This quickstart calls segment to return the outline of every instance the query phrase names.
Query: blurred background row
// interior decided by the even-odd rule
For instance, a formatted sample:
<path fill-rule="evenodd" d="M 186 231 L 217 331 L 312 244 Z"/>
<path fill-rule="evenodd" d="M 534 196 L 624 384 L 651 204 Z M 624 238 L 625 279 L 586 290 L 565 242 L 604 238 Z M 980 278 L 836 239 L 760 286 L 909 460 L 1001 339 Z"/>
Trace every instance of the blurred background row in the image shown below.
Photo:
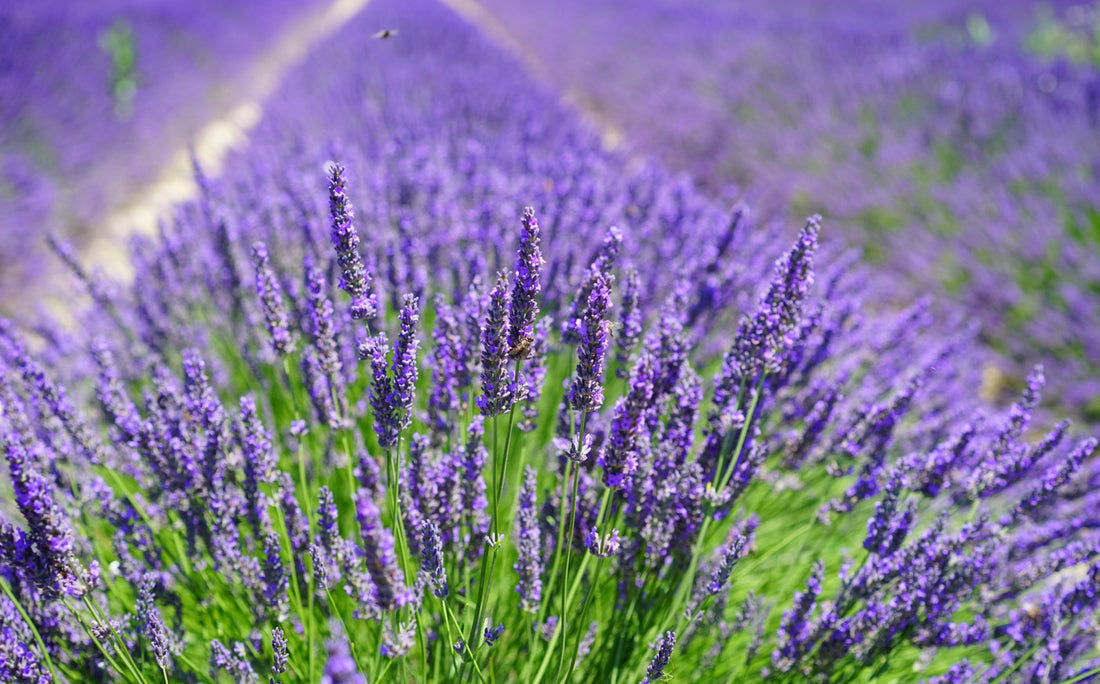
<path fill-rule="evenodd" d="M 536 72 L 631 155 L 655 158 L 725 201 L 748 200 L 757 226 L 786 241 L 808 212 L 823 213 L 827 234 L 860 251 L 879 273 L 871 297 L 903 305 L 927 294 L 934 302 L 958 304 L 1004 361 L 989 377 L 989 395 L 1012 395 L 1030 364 L 1046 360 L 1058 411 L 1096 420 L 1100 417 L 1100 119 L 1100 4 L 930 0 L 926 2 L 778 0 L 762 3 L 739 0 L 479 0 Z M 201 126 L 227 109 L 267 46 L 329 0 L 266 0 L 262 2 L 119 0 L 94 2 L 9 2 L 0 8 L 0 287 L 9 308 L 49 262 L 43 236 L 53 230 L 81 247 L 115 211 L 135 202 L 175 151 L 186 146 Z"/>

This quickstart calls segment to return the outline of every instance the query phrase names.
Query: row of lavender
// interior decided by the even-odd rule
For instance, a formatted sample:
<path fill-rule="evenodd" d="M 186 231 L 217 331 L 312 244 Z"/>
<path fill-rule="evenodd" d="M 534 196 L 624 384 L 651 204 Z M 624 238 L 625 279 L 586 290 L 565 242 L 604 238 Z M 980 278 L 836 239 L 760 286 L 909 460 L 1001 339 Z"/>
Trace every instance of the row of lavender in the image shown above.
<path fill-rule="evenodd" d="M 42 266 L 43 236 L 50 229 L 83 240 L 111 211 L 132 198 L 191 137 L 203 122 L 232 104 L 231 95 L 245 68 L 289 22 L 320 6 L 320 2 L 221 3 L 116 0 L 92 3 L 61 2 L 5 3 L 0 9 L 0 286 L 10 291 L 29 281 Z"/>
<path fill-rule="evenodd" d="M 1095 418 L 1100 407 L 1100 385 L 1093 370 L 1100 361 L 1100 346 L 1092 332 L 1100 323 L 1100 79 L 1096 66 L 1034 58 L 1023 51 L 1035 10 L 1031 3 L 816 3 L 797 0 L 779 3 L 624 1 L 541 3 L 489 0 L 485 4 L 524 41 L 554 82 L 624 130 L 626 139 L 719 193 L 733 183 L 749 194 L 757 211 L 783 216 L 819 210 L 889 273 L 883 284 L 905 299 L 918 292 L 949 290 L 982 325 L 982 337 L 1009 358 L 1013 374 L 1022 379 L 1028 359 L 1037 353 L 1059 360 L 1050 369 L 1062 410 Z"/>
<path fill-rule="evenodd" d="M 1043 380 L 1034 372 L 1018 402 L 1002 415 L 975 397 L 982 357 L 969 332 L 918 303 L 899 313 L 867 297 L 867 281 L 848 254 L 819 247 L 820 222 L 810 218 L 793 241 L 750 223 L 745 207 L 719 208 L 683 180 L 602 151 L 598 139 L 465 24 L 430 0 L 375 2 L 288 79 L 246 152 L 230 160 L 222 179 L 199 178 L 203 196 L 181 208 L 156 239 L 136 239 L 130 285 L 81 272 L 87 308 L 73 308 L 83 334 L 47 320 L 0 325 L 0 442 L 23 521 L 0 524 L 0 678 L 15 681 L 565 681 L 656 682 L 668 672 L 685 681 L 913 679 L 1055 682 L 1097 672 L 1091 627 L 1100 586 L 1093 440 L 1074 438 L 1064 422 L 1038 441 L 1026 438 Z M 394 40 L 369 39 L 380 26 L 399 30 Z"/>

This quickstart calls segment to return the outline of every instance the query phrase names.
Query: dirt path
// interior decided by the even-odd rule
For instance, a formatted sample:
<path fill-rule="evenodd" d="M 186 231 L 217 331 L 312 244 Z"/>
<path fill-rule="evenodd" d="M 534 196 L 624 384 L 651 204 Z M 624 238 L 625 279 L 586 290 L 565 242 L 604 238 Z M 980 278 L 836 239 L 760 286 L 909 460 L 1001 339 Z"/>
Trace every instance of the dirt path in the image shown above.
<path fill-rule="evenodd" d="M 134 200 L 115 209 L 96 229 L 95 237 L 85 250 L 85 263 L 110 271 L 113 277 L 126 279 L 132 275 L 126 255 L 126 238 L 132 234 L 154 232 L 157 221 L 171 206 L 196 196 L 197 188 L 192 176 L 191 152 L 206 174 L 218 176 L 227 153 L 247 145 L 249 133 L 262 118 L 264 101 L 278 88 L 284 75 L 304 58 L 310 48 L 330 35 L 363 9 L 371 0 L 334 0 L 330 5 L 299 20 L 279 38 L 249 67 L 237 102 L 221 116 L 209 122 L 195 134 L 190 145 L 178 149 L 156 179 L 133 194 Z"/>
<path fill-rule="evenodd" d="M 540 59 L 530 50 L 502 23 L 488 10 L 475 0 L 439 0 L 476 28 L 486 37 L 507 53 L 519 59 L 530 74 L 553 90 L 559 90 Z M 600 134 L 602 143 L 606 149 L 615 150 L 624 142 L 622 132 L 608 117 L 600 115 L 594 106 L 579 89 L 569 88 L 561 93 L 562 100 Z"/>

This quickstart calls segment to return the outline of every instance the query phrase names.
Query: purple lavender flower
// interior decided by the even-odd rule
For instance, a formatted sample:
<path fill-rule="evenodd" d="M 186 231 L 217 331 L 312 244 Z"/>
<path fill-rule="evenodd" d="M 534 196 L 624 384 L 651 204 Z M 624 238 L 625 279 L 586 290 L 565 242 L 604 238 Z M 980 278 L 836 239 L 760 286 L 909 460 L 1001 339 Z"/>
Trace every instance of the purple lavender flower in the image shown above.
<path fill-rule="evenodd" d="M 153 589 L 156 580 L 152 574 L 146 574 L 141 584 L 136 609 L 137 623 L 148 642 L 158 666 L 164 669 L 169 669 L 169 655 L 172 648 L 172 640 L 161 615 L 154 602 Z"/>
<path fill-rule="evenodd" d="M 275 626 L 272 630 L 272 647 L 273 655 L 272 672 L 275 674 L 282 674 L 286 672 L 288 666 L 289 658 L 288 642 L 281 627 Z"/>
<path fill-rule="evenodd" d="M 363 545 L 361 552 L 366 562 L 366 566 L 374 586 L 375 600 L 379 608 L 384 611 L 396 610 L 409 602 L 409 593 L 404 584 L 394 548 L 394 540 L 392 534 L 383 526 L 380 511 L 369 494 L 361 489 L 356 499 L 357 518 L 361 530 Z"/>
<path fill-rule="evenodd" d="M 549 339 L 549 335 L 553 326 L 552 320 L 548 317 L 540 320 L 535 326 L 534 341 L 526 361 L 520 381 L 521 385 L 517 390 L 517 396 L 522 396 L 524 400 L 522 411 L 523 417 L 517 427 L 524 432 L 531 432 L 536 428 L 539 415 L 539 401 L 542 395 L 547 370 L 546 363 Z"/>
<path fill-rule="evenodd" d="M 359 672 L 355 662 L 351 655 L 348 640 L 341 630 L 335 630 L 339 632 L 326 642 L 327 660 L 319 684 L 367 684 L 367 680 Z"/>
<path fill-rule="evenodd" d="M 772 654 L 772 665 L 781 672 L 789 672 L 798 660 L 812 644 L 807 641 L 810 635 L 810 616 L 816 605 L 817 597 L 821 594 L 824 575 L 824 564 L 820 560 L 815 562 L 805 590 L 801 592 L 796 592 L 793 598 L 791 608 L 784 612 L 779 628 L 776 648 Z"/>
<path fill-rule="evenodd" d="M 400 407 L 397 403 L 397 396 L 392 377 L 388 374 L 388 339 L 383 331 L 374 336 L 369 337 L 359 343 L 358 352 L 360 360 L 369 360 L 372 373 L 370 392 L 370 401 L 374 416 L 374 424 L 379 444 L 382 448 L 387 449 L 397 445 L 404 417 L 400 413 Z"/>
<path fill-rule="evenodd" d="M 341 365 L 333 315 L 333 305 L 328 296 L 324 275 L 308 255 L 304 261 L 305 283 L 311 336 L 316 349 L 320 369 L 329 377 L 339 376 Z"/>
<path fill-rule="evenodd" d="M 1058 489 L 1064 486 L 1085 460 L 1097 449 L 1098 441 L 1092 438 L 1083 440 L 1065 457 L 1057 464 L 1052 466 L 1045 472 L 1036 486 L 1022 498 L 1009 515 L 1010 520 L 1016 520 L 1031 513 L 1053 499 Z"/>
<path fill-rule="evenodd" d="M 868 532 L 863 544 L 864 548 L 873 553 L 884 556 L 891 554 L 900 547 L 913 524 L 916 514 L 916 501 L 910 500 L 899 510 L 899 497 L 905 486 L 901 477 L 895 473 L 891 477 L 886 486 L 883 498 L 875 504 L 874 514 L 868 521 Z"/>
<path fill-rule="evenodd" d="M 54 680 L 39 656 L 29 645 L 29 641 L 17 633 L 12 626 L 5 624 L 0 627 L 0 680 L 17 684 L 52 684 Z"/>
<path fill-rule="evenodd" d="M 379 651 L 381 655 L 390 658 L 401 658 L 410 652 L 416 641 L 416 621 L 410 618 L 399 623 L 396 628 L 390 624 L 385 624 L 383 628 L 382 640 Z"/>
<path fill-rule="evenodd" d="M 306 551 L 310 542 L 310 528 L 308 519 L 300 505 L 296 493 L 293 477 L 287 471 L 280 471 L 277 475 L 277 480 L 275 496 L 282 514 L 284 526 L 290 543 L 290 550 L 296 564 L 300 571 L 304 572 L 303 555 Z"/>
<path fill-rule="evenodd" d="M 509 298 L 506 273 L 500 272 L 497 277 L 497 283 L 491 292 L 488 310 L 482 333 L 481 365 L 482 369 L 481 379 L 482 393 L 477 399 L 477 404 L 483 416 L 489 417 L 505 413 L 509 410 L 515 401 L 515 387 L 508 370 L 509 352 L 508 339 L 509 333 L 508 322 L 506 317 Z"/>
<path fill-rule="evenodd" d="M 264 547 L 265 559 L 263 565 L 264 598 L 266 606 L 273 620 L 277 622 L 284 622 L 289 616 L 289 600 L 288 596 L 289 578 L 282 561 L 279 535 L 270 531 L 264 538 Z"/>
<path fill-rule="evenodd" d="M 717 566 L 710 575 L 710 581 L 707 586 L 707 590 L 711 595 L 718 594 L 726 584 L 735 566 L 748 552 L 758 520 L 754 515 L 732 530 L 732 538 L 721 550 L 721 558 Z"/>
<path fill-rule="evenodd" d="M 183 351 L 183 368 L 185 376 L 186 407 L 191 419 L 202 432 L 205 441 L 200 441 L 202 457 L 201 461 L 203 484 L 207 493 L 212 494 L 221 488 L 226 462 L 225 453 L 229 447 L 230 437 L 228 429 L 228 421 L 218 396 L 208 381 L 205 363 L 197 351 L 191 349 Z"/>
<path fill-rule="evenodd" d="M 606 487 L 620 488 L 626 485 L 630 477 L 638 467 L 638 443 L 642 427 L 643 415 L 652 402 L 654 365 L 652 356 L 648 352 L 644 352 L 633 371 L 626 396 L 616 402 L 609 435 L 596 462 L 603 470 L 603 482 Z"/>
<path fill-rule="evenodd" d="M 235 643 L 232 651 L 226 648 L 218 639 L 210 641 L 211 654 L 210 661 L 213 672 L 224 671 L 238 684 L 260 684 L 260 680 L 249 660 L 245 645 L 239 642 Z"/>
<path fill-rule="evenodd" d="M 742 318 L 732 347 L 725 357 L 716 392 L 715 404 L 720 407 L 727 405 L 735 396 L 737 387 L 744 378 L 753 383 L 762 372 L 774 373 L 783 368 L 787 361 L 786 354 L 794 340 L 793 336 L 802 317 L 804 303 L 814 278 L 813 261 L 821 217 L 813 216 L 807 222 L 794 246 L 776 264 L 773 278 L 767 292 L 752 315 Z"/>
<path fill-rule="evenodd" d="M 451 513 L 462 520 L 468 528 L 470 537 L 467 543 L 467 550 L 469 554 L 479 553 L 480 542 L 488 531 L 489 522 L 488 513 L 487 486 L 482 474 L 489 457 L 488 450 L 484 445 L 484 434 L 485 420 L 483 416 L 474 416 L 467 429 L 465 442 L 458 451 L 454 465 L 455 472 L 459 478 L 458 495 L 458 509 Z"/>
<path fill-rule="evenodd" d="M 263 523 L 267 518 L 266 503 L 260 489 L 261 484 L 269 485 L 274 483 L 277 460 L 271 449 L 271 444 L 265 429 L 259 419 L 254 401 L 249 395 L 240 399 L 240 426 L 238 439 L 240 443 L 244 466 L 244 492 L 247 505 L 247 516 L 254 530 L 258 531 L 263 528 Z"/>
<path fill-rule="evenodd" d="M 594 555 L 600 558 L 608 558 L 617 556 L 620 552 L 623 544 L 623 540 L 618 530 L 614 529 L 609 533 L 602 536 L 594 525 L 585 537 L 584 542 L 584 546 Z"/>
<path fill-rule="evenodd" d="M 26 519 L 29 531 L 25 538 L 29 542 L 26 547 L 32 554 L 41 572 L 32 576 L 40 588 L 51 595 L 66 594 L 78 599 L 92 589 L 90 583 L 94 573 L 84 569 L 75 556 L 73 533 L 65 512 L 55 501 L 49 483 L 40 473 L 31 455 L 16 435 L 8 435 L 0 441 L 5 451 L 17 507 Z"/>
<path fill-rule="evenodd" d="M 509 358 L 522 359 L 527 356 L 534 341 L 534 326 L 539 310 L 538 299 L 541 288 L 540 281 L 541 270 L 544 263 L 539 246 L 539 226 L 532 207 L 526 207 L 523 212 L 522 221 L 522 232 L 513 279 L 510 303 L 507 344 Z"/>
<path fill-rule="evenodd" d="M 278 356 L 284 356 L 293 350 L 293 340 L 291 339 L 282 292 L 282 288 L 277 277 L 271 267 L 269 255 L 266 246 L 261 241 L 253 244 L 252 253 L 253 265 L 256 270 L 255 283 L 256 294 L 260 297 L 264 313 L 266 327 L 271 338 L 272 348 Z"/>
<path fill-rule="evenodd" d="M 493 646 L 503 633 L 505 624 L 501 623 L 496 627 L 486 626 L 483 631 L 484 642 L 486 647 L 490 647 Z"/>
<path fill-rule="evenodd" d="M 379 444 L 385 450 L 397 445 L 401 432 L 410 425 L 412 408 L 415 398 L 415 386 L 418 374 L 416 358 L 419 343 L 416 337 L 416 324 L 419 318 L 418 300 L 411 295 L 406 297 L 400 316 L 401 329 L 394 350 L 392 364 L 387 364 L 387 339 L 384 332 L 361 342 L 359 346 L 359 359 L 370 361 L 372 373 L 370 400 L 374 415 L 374 422 Z"/>
<path fill-rule="evenodd" d="M 448 587 L 443 555 L 442 543 L 438 526 L 432 520 L 425 520 L 420 527 L 421 569 L 432 581 L 434 595 L 439 598 L 446 598 L 448 594 Z"/>
<path fill-rule="evenodd" d="M 542 574 L 544 570 L 543 550 L 538 517 L 539 511 L 537 504 L 537 473 L 534 468 L 528 465 L 525 469 L 524 480 L 519 493 L 519 509 L 516 519 L 516 546 L 518 557 L 514 567 L 519 576 L 516 589 L 520 596 L 520 607 L 524 612 L 537 613 L 542 596 Z"/>
<path fill-rule="evenodd" d="M 578 366 L 568 392 L 568 400 L 573 409 L 582 412 L 590 412 L 598 410 L 603 405 L 603 364 L 609 341 L 609 322 L 605 318 L 610 302 L 611 277 L 600 273 L 596 277 L 590 292 L 588 301 L 578 327 L 580 338 L 578 353 Z"/>
<path fill-rule="evenodd" d="M 414 295 L 406 295 L 399 316 L 400 329 L 394 351 L 392 367 L 394 382 L 394 388 L 403 418 L 400 430 L 408 426 L 410 414 L 415 397 L 415 387 L 418 376 L 417 357 L 419 342 L 417 335 L 417 325 L 420 316 L 419 301 Z"/>
<path fill-rule="evenodd" d="M 120 376 L 111 347 L 102 337 L 93 340 L 92 351 L 95 362 L 100 371 L 96 388 L 96 395 L 104 411 L 121 433 L 119 440 L 133 445 L 138 442 L 141 431 L 141 417 L 136 406 L 126 393 L 125 386 Z M 12 425 L 18 431 L 25 431 L 25 427 Z"/>
<path fill-rule="evenodd" d="M 329 193 L 332 243 L 336 250 L 338 264 L 342 274 L 341 287 L 352 297 L 351 316 L 354 320 L 372 320 L 377 314 L 377 301 L 372 287 L 371 278 L 364 265 L 359 249 L 359 237 L 353 224 L 354 212 L 345 190 L 346 182 L 343 165 L 333 162 L 330 167 Z"/>
<path fill-rule="evenodd" d="M 428 359 L 432 374 L 431 391 L 428 403 L 430 423 L 436 432 L 444 434 L 451 431 L 454 413 L 462 407 L 461 393 L 469 384 L 469 349 L 453 307 L 448 304 L 442 296 L 438 296 L 435 301 L 436 318 L 433 333 L 433 343 Z"/>
<path fill-rule="evenodd" d="M 328 553 L 323 548 L 316 544 L 310 544 L 309 549 L 311 563 L 313 571 L 314 584 L 318 592 L 322 594 L 328 590 L 329 586 L 329 566 Z"/>
<path fill-rule="evenodd" d="M 619 365 L 616 376 L 623 379 L 628 379 L 628 365 L 631 355 L 637 344 L 642 332 L 642 312 L 639 305 L 639 283 L 638 272 L 634 269 L 630 269 L 627 274 L 622 296 L 619 318 L 620 326 L 615 340 L 616 348 L 615 360 Z"/>
<path fill-rule="evenodd" d="M 306 304 L 310 335 L 317 369 L 324 380 L 318 383 L 321 387 L 315 389 L 311 387 L 311 396 L 319 411 L 333 428 L 339 428 L 347 411 L 347 403 L 345 382 L 332 301 L 329 297 L 323 273 L 314 264 L 312 259 L 308 257 L 304 260 Z"/>
<path fill-rule="evenodd" d="M 581 342 L 584 311 L 592 297 L 592 291 L 599 286 L 600 280 L 606 280 L 609 288 L 613 271 L 622 243 L 622 232 L 614 226 L 609 229 L 600 249 L 588 267 L 575 294 L 562 324 L 562 341 L 566 344 L 577 344 Z"/>
<path fill-rule="evenodd" d="M 590 624 L 584 636 L 578 645 L 577 656 L 577 663 L 581 662 L 590 652 L 594 645 L 599 623 L 593 620 Z"/>
<path fill-rule="evenodd" d="M 322 486 L 318 493 L 317 529 L 319 538 L 324 549 L 330 552 L 335 548 L 335 543 L 339 536 L 338 511 L 332 491 L 326 486 Z"/>
<path fill-rule="evenodd" d="M 647 670 L 646 677 L 642 680 L 642 684 L 655 684 L 663 678 L 665 669 L 668 665 L 674 648 L 676 643 L 676 634 L 672 631 L 666 631 L 656 646 L 657 652 L 654 656 Z"/>

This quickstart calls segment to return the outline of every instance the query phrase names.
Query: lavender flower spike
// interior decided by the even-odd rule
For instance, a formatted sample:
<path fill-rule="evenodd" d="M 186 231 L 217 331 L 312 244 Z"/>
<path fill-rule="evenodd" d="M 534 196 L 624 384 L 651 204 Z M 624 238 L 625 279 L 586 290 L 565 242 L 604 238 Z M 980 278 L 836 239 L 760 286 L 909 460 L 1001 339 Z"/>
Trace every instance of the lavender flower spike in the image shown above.
<path fill-rule="evenodd" d="M 421 564 L 422 570 L 430 579 L 433 585 L 433 594 L 439 598 L 446 598 L 448 594 L 446 571 L 443 560 L 443 552 L 439 528 L 432 520 L 425 520 L 420 527 L 421 537 Z"/>
<path fill-rule="evenodd" d="M 408 603 L 408 592 L 404 586 L 394 547 L 394 539 L 391 532 L 383 527 L 380 511 L 368 492 L 360 489 L 356 503 L 357 518 L 362 532 L 363 547 L 362 552 L 366 561 L 366 565 L 375 589 L 377 604 L 383 610 L 395 610 Z"/>
<path fill-rule="evenodd" d="M 650 352 L 644 351 L 632 374 L 627 395 L 616 402 L 609 435 L 597 460 L 597 464 L 603 469 L 603 482 L 607 487 L 618 488 L 625 486 L 631 475 L 638 469 L 637 445 L 642 424 L 643 414 L 650 406 L 654 389 L 654 361 Z"/>
<path fill-rule="evenodd" d="M 537 473 L 533 467 L 527 465 L 523 483 L 519 495 L 519 511 L 517 516 L 516 545 L 518 557 L 514 567 L 519 576 L 517 591 L 520 595 L 520 607 L 524 612 L 537 613 L 541 599 L 542 585 L 541 577 L 544 567 L 536 497 L 537 483 Z"/>
<path fill-rule="evenodd" d="M 326 642 L 327 659 L 321 679 L 319 684 L 367 684 L 367 680 L 359 672 L 356 664 L 351 655 L 347 637 L 338 628 L 335 635 Z"/>
<path fill-rule="evenodd" d="M 384 332 L 360 342 L 358 353 L 360 360 L 370 360 L 372 375 L 370 402 L 374 412 L 375 426 L 380 447 L 387 449 L 397 444 L 400 434 L 410 423 L 416 383 L 418 375 L 416 356 L 419 344 L 416 337 L 416 324 L 419 318 L 418 300 L 409 294 L 405 300 L 400 316 L 401 329 L 394 350 L 392 365 L 387 365 L 387 339 Z M 388 369 L 392 367 L 392 376 Z"/>
<path fill-rule="evenodd" d="M 617 377 L 624 379 L 628 379 L 628 372 L 627 365 L 641 335 L 642 331 L 642 314 L 639 304 L 639 283 L 638 272 L 632 268 L 627 274 L 623 291 L 619 318 L 620 326 L 616 341 L 616 361 L 618 362 Z"/>
<path fill-rule="evenodd" d="M 475 400 L 483 416 L 489 417 L 508 412 L 515 400 L 515 387 L 509 375 L 507 366 L 509 358 L 507 309 L 509 296 L 506 275 L 502 272 L 497 275 L 497 282 L 490 295 L 490 300 L 486 320 L 482 334 L 482 394 Z"/>
<path fill-rule="evenodd" d="M 289 577 L 282 563 L 280 540 L 278 534 L 271 532 L 265 535 L 264 544 L 265 559 L 263 565 L 264 598 L 271 617 L 277 622 L 285 621 L 289 616 L 289 598 L 287 593 L 289 586 Z"/>
<path fill-rule="evenodd" d="M 43 572 L 35 574 L 35 582 L 49 595 L 67 594 L 75 598 L 83 597 L 94 582 L 97 568 L 92 568 L 92 573 L 83 569 L 74 552 L 74 538 L 66 513 L 55 501 L 50 483 L 37 469 L 34 458 L 26 449 L 17 435 L 9 435 L 0 441 L 5 450 L 16 504 L 26 520 L 28 528 L 28 546 L 42 556 L 39 561 Z"/>
<path fill-rule="evenodd" d="M 715 405 L 727 406 L 741 379 L 746 378 L 752 381 L 762 372 L 776 372 L 786 365 L 787 353 L 793 342 L 793 336 L 802 318 L 804 303 L 814 279 L 813 263 L 821 220 L 817 215 L 809 218 L 796 243 L 776 264 L 770 287 L 753 314 L 741 319 L 734 344 L 726 356 L 716 390 Z"/>
<path fill-rule="evenodd" d="M 154 577 L 151 573 L 144 576 L 140 587 L 136 609 L 139 627 L 147 638 L 155 660 L 161 669 L 167 669 L 169 665 L 169 654 L 171 647 L 171 642 L 168 630 L 160 613 L 155 606 L 153 591 Z"/>
<path fill-rule="evenodd" d="M 664 670 L 667 666 L 676 643 L 676 635 L 674 631 L 665 632 L 657 646 L 657 653 L 653 658 L 647 670 L 647 673 L 641 684 L 654 684 L 664 677 Z"/>
<path fill-rule="evenodd" d="M 863 544 L 864 548 L 874 554 L 885 556 L 892 554 L 900 547 L 911 527 L 916 514 L 916 502 L 911 500 L 899 509 L 899 497 L 903 487 L 902 479 L 896 474 L 888 481 L 882 501 L 876 502 L 873 516 L 868 521 L 868 532 Z"/>
<path fill-rule="evenodd" d="M 342 273 L 341 286 L 352 298 L 351 315 L 354 320 L 371 320 L 377 315 L 377 301 L 371 285 L 371 278 L 364 265 L 359 249 L 359 238 L 353 223 L 354 211 L 345 191 L 346 180 L 343 165 L 334 162 L 330 168 L 329 192 L 331 227 L 331 239 L 337 254 L 337 261 Z"/>
<path fill-rule="evenodd" d="M 522 218 L 522 233 L 513 280 L 513 285 L 509 313 L 508 344 L 508 353 L 511 358 L 521 359 L 527 356 L 534 341 L 534 324 L 539 314 L 538 297 L 541 289 L 540 280 L 541 270 L 544 263 L 539 246 L 539 226 L 532 207 L 525 207 Z"/>
<path fill-rule="evenodd" d="M 292 351 L 294 346 L 288 326 L 287 314 L 283 300 L 282 288 L 276 275 L 271 267 L 269 255 L 266 246 L 260 241 L 252 246 L 252 259 L 256 270 L 255 283 L 256 293 L 260 297 L 265 319 L 265 325 L 271 337 L 272 348 L 278 356 L 284 356 Z"/>
<path fill-rule="evenodd" d="M 415 387 L 418 376 L 417 357 L 419 342 L 416 335 L 417 324 L 420 317 L 419 300 L 411 294 L 405 296 L 399 317 L 400 329 L 394 352 L 392 365 L 396 398 L 396 410 L 400 415 L 401 429 L 408 427 L 415 393 Z"/>
<path fill-rule="evenodd" d="M 604 359 L 609 343 L 609 322 L 605 317 L 610 305 L 610 288 L 612 277 L 601 272 L 596 274 L 586 307 L 579 326 L 580 340 L 578 351 L 579 361 L 575 377 L 569 389 L 568 397 L 571 408 L 583 412 L 597 411 L 603 405 L 603 371 Z"/>
<path fill-rule="evenodd" d="M 272 672 L 275 674 L 281 674 L 286 672 L 289 660 L 288 642 L 281 627 L 275 626 L 272 631 L 272 639 L 273 659 Z"/>

